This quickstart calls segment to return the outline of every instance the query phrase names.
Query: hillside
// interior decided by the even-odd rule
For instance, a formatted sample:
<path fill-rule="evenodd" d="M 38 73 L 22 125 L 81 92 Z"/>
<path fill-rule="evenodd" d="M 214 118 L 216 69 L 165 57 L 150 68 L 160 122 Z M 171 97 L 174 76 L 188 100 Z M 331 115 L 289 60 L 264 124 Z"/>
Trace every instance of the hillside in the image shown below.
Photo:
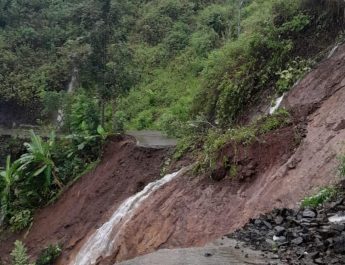
<path fill-rule="evenodd" d="M 266 256 L 259 247 L 253 252 L 246 245 L 241 256 L 237 247 L 241 240 L 248 240 L 251 219 L 279 208 L 295 208 L 302 201 L 313 201 L 310 205 L 300 206 L 321 216 L 322 211 L 314 208 L 343 195 L 343 188 L 337 184 L 345 175 L 344 133 L 345 69 L 345 2 L 338 0 L 211 0 L 123 0 L 0 0 L 0 143 L 0 258 L 0 264 L 29 265 L 35 261 L 35 265 L 111 265 L 119 263 L 140 264 L 142 255 L 152 253 L 141 260 L 147 263 L 170 252 L 161 249 L 176 248 L 169 262 L 179 264 L 180 254 L 192 259 L 190 265 L 213 256 L 195 257 L 208 249 L 220 254 L 221 262 L 244 263 L 248 252 L 259 258 L 251 259 L 254 264 L 269 262 L 273 254 Z M 318 260 L 324 264 L 333 259 L 341 260 L 330 244 L 323 243 L 327 248 L 319 249 Z M 290 256 L 280 247 L 279 257 L 281 264 L 314 264 L 285 260 Z M 243 227 L 238 238 L 222 241 L 221 237 Z M 268 252 L 277 251 L 280 246 L 273 237 L 274 245 Z M 224 255 L 220 247 L 223 243 L 228 247 Z M 327 241 L 339 238 L 333 234 Z M 260 236 L 259 229 L 254 234 Z"/>

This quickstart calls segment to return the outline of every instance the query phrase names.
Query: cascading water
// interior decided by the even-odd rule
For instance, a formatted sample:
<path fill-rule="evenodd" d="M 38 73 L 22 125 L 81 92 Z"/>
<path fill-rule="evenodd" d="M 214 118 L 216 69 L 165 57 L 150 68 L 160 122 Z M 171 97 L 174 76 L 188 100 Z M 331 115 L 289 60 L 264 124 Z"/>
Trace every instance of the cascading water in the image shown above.
<path fill-rule="evenodd" d="M 99 258 L 105 258 L 111 255 L 118 236 L 122 228 L 130 219 L 135 209 L 137 209 L 144 200 L 150 196 L 150 194 L 172 180 L 181 173 L 185 169 L 181 169 L 180 171 L 167 175 L 163 178 L 149 184 L 141 191 L 124 201 L 112 215 L 109 221 L 104 224 L 92 234 L 84 244 L 74 259 L 69 265 L 94 265 Z"/>
<path fill-rule="evenodd" d="M 282 96 L 276 99 L 274 106 L 272 106 L 269 110 L 269 114 L 272 115 L 280 106 L 285 96 L 285 92 Z"/>
<path fill-rule="evenodd" d="M 75 67 L 74 66 L 72 73 L 71 81 L 69 83 L 67 89 L 67 94 L 69 94 L 73 93 L 75 88 L 76 88 L 77 84 L 78 76 L 78 69 Z M 62 109 L 59 109 L 57 114 L 56 123 L 57 121 L 57 125 L 60 129 L 63 125 L 64 121 L 64 113 Z"/>
<path fill-rule="evenodd" d="M 335 45 L 329 53 L 327 57 L 328 59 L 333 56 L 334 52 L 335 53 L 339 46 L 339 44 Z"/>

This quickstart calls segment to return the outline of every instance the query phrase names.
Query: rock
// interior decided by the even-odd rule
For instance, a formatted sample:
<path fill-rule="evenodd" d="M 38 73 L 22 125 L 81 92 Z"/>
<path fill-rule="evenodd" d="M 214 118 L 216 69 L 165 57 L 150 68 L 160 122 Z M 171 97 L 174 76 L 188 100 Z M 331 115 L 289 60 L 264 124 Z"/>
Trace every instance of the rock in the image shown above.
<path fill-rule="evenodd" d="M 314 218 L 316 217 L 316 213 L 313 211 L 309 209 L 307 209 L 303 211 L 302 216 L 305 218 Z"/>
<path fill-rule="evenodd" d="M 313 261 L 317 264 L 326 264 L 324 263 L 322 258 L 318 258 Z"/>
<path fill-rule="evenodd" d="M 334 247 L 334 252 L 340 254 L 345 254 L 345 235 L 344 235 L 334 238 L 333 249 Z"/>
<path fill-rule="evenodd" d="M 277 236 L 279 236 L 283 234 L 285 234 L 283 233 L 287 230 L 283 227 L 281 226 L 276 226 L 274 229 L 276 233 Z"/>
<path fill-rule="evenodd" d="M 318 258 L 320 253 L 318 252 L 312 252 L 307 255 L 312 258 L 313 259 L 314 259 Z"/>
<path fill-rule="evenodd" d="M 205 257 L 209 257 L 214 256 L 210 253 L 205 253 L 204 255 Z"/>
<path fill-rule="evenodd" d="M 266 239 L 265 242 L 267 243 L 272 247 L 276 245 L 274 241 L 270 239 Z"/>
<path fill-rule="evenodd" d="M 283 223 L 284 219 L 282 216 L 277 216 L 274 220 L 274 221 L 277 225 L 281 225 Z"/>
<path fill-rule="evenodd" d="M 267 228 L 272 229 L 272 225 L 268 222 L 267 221 L 263 221 L 264 224 Z"/>
<path fill-rule="evenodd" d="M 345 216 L 335 215 L 332 216 L 328 218 L 329 222 L 334 223 L 342 223 L 340 224 L 344 223 L 345 225 Z"/>
<path fill-rule="evenodd" d="M 341 232 L 345 230 L 345 224 L 334 223 L 332 224 L 331 225 L 331 229 L 336 231 Z"/>
<path fill-rule="evenodd" d="M 273 241 L 280 243 L 282 243 L 286 242 L 286 237 L 282 236 L 274 236 L 273 239 Z"/>
<path fill-rule="evenodd" d="M 294 239 L 290 242 L 295 245 L 299 245 L 303 243 L 303 238 L 301 237 L 299 237 Z"/>

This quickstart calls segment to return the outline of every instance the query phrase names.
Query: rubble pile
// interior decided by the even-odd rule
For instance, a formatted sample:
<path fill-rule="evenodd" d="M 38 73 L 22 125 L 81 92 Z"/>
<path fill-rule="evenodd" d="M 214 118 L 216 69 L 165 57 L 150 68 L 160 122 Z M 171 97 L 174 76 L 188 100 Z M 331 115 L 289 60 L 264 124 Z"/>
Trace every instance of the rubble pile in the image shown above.
<path fill-rule="evenodd" d="M 242 241 L 254 249 L 258 249 L 267 252 L 275 252 L 275 259 L 279 259 L 284 263 L 297 265 L 322 264 L 332 264 L 336 265 L 345 264 L 345 196 L 340 194 L 337 198 L 315 209 L 309 208 L 302 208 L 298 210 L 284 209 L 277 209 L 268 214 L 264 215 L 257 219 L 252 220 L 243 228 L 227 236 Z"/>

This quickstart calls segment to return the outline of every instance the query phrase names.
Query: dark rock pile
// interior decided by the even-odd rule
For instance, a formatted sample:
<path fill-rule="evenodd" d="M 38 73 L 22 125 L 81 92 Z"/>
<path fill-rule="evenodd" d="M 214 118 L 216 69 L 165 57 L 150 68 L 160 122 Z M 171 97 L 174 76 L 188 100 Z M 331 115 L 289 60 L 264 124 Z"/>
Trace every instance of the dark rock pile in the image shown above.
<path fill-rule="evenodd" d="M 272 212 L 250 222 L 242 229 L 228 236 L 245 242 L 250 247 L 267 252 L 274 252 L 276 258 L 287 264 L 307 264 L 326 264 L 324 265 L 332 264 L 336 265 L 345 264 L 345 196 L 340 197 L 316 209 L 302 209 L 298 210 L 284 209 L 277 209 Z"/>

